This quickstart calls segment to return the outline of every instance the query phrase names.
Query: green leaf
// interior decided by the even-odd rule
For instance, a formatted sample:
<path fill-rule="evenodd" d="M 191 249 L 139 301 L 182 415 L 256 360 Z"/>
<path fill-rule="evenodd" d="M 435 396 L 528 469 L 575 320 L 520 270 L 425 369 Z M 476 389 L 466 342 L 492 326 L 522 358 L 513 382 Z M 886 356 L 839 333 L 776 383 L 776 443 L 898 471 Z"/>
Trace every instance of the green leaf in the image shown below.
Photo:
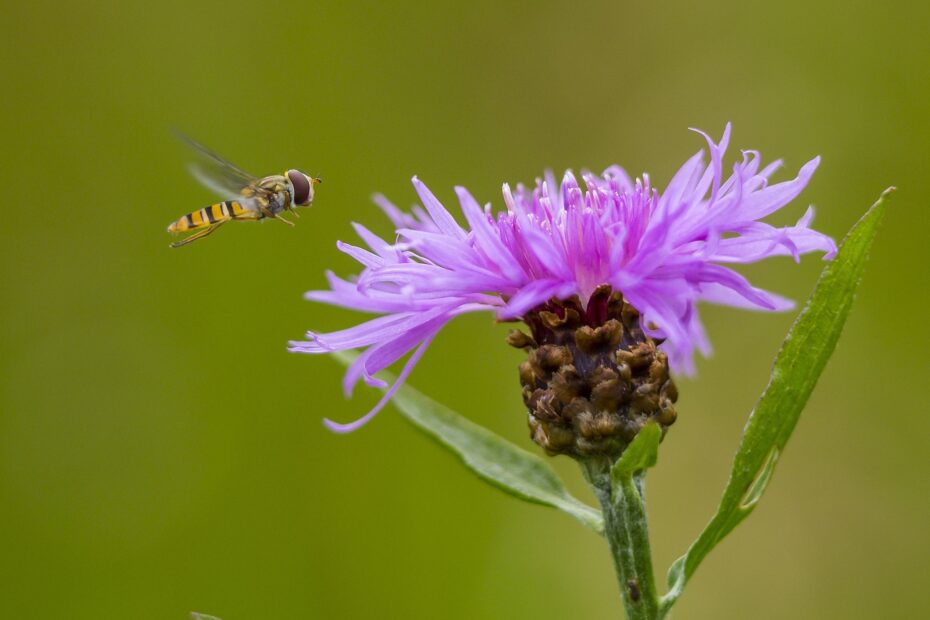
<path fill-rule="evenodd" d="M 885 200 L 894 188 L 889 188 L 849 232 L 833 261 L 826 266 L 811 297 L 790 330 L 775 361 L 769 383 L 751 415 L 733 464 L 731 475 L 716 514 L 686 553 L 673 564 L 668 573 L 669 592 L 662 600 L 663 616 L 671 608 L 698 566 L 711 549 L 753 511 L 771 478 L 776 464 L 816 383 L 835 347 L 847 318 L 866 263 L 869 250 L 885 211 Z"/>
<path fill-rule="evenodd" d="M 459 456 L 467 467 L 480 477 L 512 495 L 528 501 L 554 507 L 567 513 L 597 533 L 603 534 L 604 524 L 601 513 L 572 496 L 555 473 L 540 457 L 518 447 L 485 428 L 474 423 L 405 384 L 395 394 L 392 401 L 404 417 L 443 446 Z M 355 354 L 335 353 L 334 356 L 347 366 L 354 358 Z M 384 371 L 377 376 L 392 384 L 394 377 Z"/>
<path fill-rule="evenodd" d="M 632 477 L 635 472 L 653 467 L 657 462 L 658 449 L 661 436 L 661 428 L 654 422 L 650 422 L 642 428 L 612 468 L 611 475 L 612 480 L 615 485 L 624 477 Z"/>

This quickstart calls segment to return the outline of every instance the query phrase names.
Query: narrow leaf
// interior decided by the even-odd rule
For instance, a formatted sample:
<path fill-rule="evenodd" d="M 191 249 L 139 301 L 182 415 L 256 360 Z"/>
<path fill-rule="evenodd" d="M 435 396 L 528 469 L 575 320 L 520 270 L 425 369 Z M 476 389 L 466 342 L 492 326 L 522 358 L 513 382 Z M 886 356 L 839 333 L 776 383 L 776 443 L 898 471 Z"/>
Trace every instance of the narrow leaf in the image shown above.
<path fill-rule="evenodd" d="M 405 383 L 391 400 L 405 418 L 463 460 L 464 464 L 480 477 L 512 495 L 528 501 L 554 507 L 567 513 L 597 533 L 603 534 L 604 524 L 600 512 L 572 496 L 552 469 L 540 457 L 520 448 L 485 428 L 472 422 L 448 408 L 430 399 Z M 346 366 L 354 359 L 354 355 L 343 353 L 333 353 Z M 388 373 L 379 373 L 378 377 L 391 384 L 395 379 Z"/>
<path fill-rule="evenodd" d="M 612 468 L 611 476 L 615 485 L 624 477 L 631 477 L 635 472 L 653 467 L 657 462 L 658 449 L 661 436 L 661 430 L 655 422 L 650 422 L 642 428 Z"/>
<path fill-rule="evenodd" d="M 790 330 L 775 361 L 769 383 L 748 421 L 740 447 L 735 457 L 730 478 L 715 515 L 686 553 L 673 564 L 668 573 L 669 592 L 662 600 L 663 616 L 669 610 L 700 563 L 713 547 L 754 510 L 772 476 L 776 464 L 818 379 L 834 349 L 853 303 L 854 294 L 863 273 L 869 250 L 885 210 L 885 200 L 894 188 L 889 188 L 848 233 L 833 261 L 826 266 L 811 297 Z"/>

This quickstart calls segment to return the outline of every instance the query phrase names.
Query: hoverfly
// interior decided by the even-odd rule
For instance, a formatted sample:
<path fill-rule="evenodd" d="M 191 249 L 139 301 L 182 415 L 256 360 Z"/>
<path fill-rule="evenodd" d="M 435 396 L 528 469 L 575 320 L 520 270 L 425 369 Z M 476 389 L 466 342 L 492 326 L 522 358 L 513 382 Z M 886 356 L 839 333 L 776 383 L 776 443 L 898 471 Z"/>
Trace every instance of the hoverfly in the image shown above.
<path fill-rule="evenodd" d="M 233 221 L 257 221 L 273 217 L 294 227 L 295 223 L 283 217 L 282 212 L 289 211 L 299 218 L 296 207 L 311 207 L 314 196 L 314 186 L 323 181 L 295 169 L 289 169 L 283 174 L 258 178 L 244 171 L 202 145 L 182 134 L 177 135 L 197 153 L 197 161 L 189 167 L 194 177 L 205 186 L 223 196 L 225 200 L 185 215 L 169 225 L 167 231 L 174 234 L 187 231 L 198 231 L 184 239 L 171 243 L 171 248 L 177 248 L 209 235 L 226 222 Z"/>

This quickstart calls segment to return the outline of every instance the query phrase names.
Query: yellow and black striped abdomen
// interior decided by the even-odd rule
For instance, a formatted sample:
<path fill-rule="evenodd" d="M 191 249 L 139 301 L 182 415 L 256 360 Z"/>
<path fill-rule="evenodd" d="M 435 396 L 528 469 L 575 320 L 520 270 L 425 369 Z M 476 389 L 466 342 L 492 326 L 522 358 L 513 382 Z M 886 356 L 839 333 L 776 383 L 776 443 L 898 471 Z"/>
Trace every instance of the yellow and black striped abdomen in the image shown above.
<path fill-rule="evenodd" d="M 253 211 L 245 208 L 237 201 L 224 201 L 187 214 L 168 226 L 168 231 L 174 233 L 197 229 L 236 219 L 259 219 L 259 215 Z"/>

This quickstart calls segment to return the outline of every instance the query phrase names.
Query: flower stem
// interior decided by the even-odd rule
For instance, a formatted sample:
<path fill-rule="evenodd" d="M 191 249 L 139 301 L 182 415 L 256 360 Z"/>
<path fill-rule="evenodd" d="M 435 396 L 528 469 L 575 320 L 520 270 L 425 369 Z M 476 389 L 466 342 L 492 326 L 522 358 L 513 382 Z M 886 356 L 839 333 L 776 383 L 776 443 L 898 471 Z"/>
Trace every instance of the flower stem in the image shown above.
<path fill-rule="evenodd" d="M 613 482 L 611 478 L 611 463 L 605 459 L 590 459 L 581 463 L 584 474 L 594 490 L 601 504 L 605 521 L 605 534 L 612 554 L 623 601 L 629 620 L 657 620 L 661 617 L 654 579 L 645 506 L 644 482 L 645 470 L 629 475 L 623 475 Z"/>

